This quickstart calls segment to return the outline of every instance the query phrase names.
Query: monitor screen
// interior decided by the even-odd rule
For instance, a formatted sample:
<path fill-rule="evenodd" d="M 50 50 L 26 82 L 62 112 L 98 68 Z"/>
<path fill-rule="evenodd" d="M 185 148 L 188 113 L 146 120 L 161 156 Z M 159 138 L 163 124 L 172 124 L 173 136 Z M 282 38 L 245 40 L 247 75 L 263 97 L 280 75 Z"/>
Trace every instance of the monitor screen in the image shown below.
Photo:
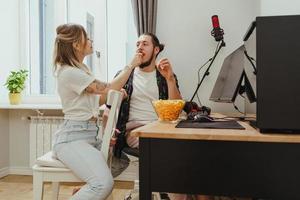
<path fill-rule="evenodd" d="M 248 99 L 253 103 L 256 99 L 253 90 L 244 70 L 244 57 L 245 57 L 244 53 L 245 49 L 244 44 L 237 49 L 225 58 L 218 76 L 210 97 L 210 100 L 217 102 L 231 103 L 234 102 L 238 92 L 246 92 Z M 242 82 L 244 79 L 244 84 L 242 87 Z"/>

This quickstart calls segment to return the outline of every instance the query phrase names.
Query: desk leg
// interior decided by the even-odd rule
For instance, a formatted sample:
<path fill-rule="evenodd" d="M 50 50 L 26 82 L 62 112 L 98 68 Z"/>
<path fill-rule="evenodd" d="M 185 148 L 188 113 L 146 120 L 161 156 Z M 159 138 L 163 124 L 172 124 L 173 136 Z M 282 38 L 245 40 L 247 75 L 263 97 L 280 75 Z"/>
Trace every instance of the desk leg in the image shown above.
<path fill-rule="evenodd" d="M 147 200 L 151 200 L 152 196 L 151 186 L 150 166 L 151 162 L 150 145 L 151 139 L 147 138 L 139 138 L 139 148 L 140 152 L 139 163 L 139 169 L 140 189 L 140 194 L 139 192 L 140 198 L 138 199 Z"/>

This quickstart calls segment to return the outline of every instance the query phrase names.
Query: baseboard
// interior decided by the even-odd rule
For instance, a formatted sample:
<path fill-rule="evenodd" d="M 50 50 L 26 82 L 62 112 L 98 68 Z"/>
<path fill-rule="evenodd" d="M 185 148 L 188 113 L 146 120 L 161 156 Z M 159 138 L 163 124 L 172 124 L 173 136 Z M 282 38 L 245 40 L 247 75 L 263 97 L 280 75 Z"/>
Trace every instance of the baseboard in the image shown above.
<path fill-rule="evenodd" d="M 8 175 L 9 173 L 9 168 L 7 167 L 3 167 L 5 168 L 1 168 L 0 171 L 0 178 L 1 178 Z"/>
<path fill-rule="evenodd" d="M 20 175 L 32 175 L 32 169 L 29 167 L 10 167 L 9 170 L 9 174 Z"/>

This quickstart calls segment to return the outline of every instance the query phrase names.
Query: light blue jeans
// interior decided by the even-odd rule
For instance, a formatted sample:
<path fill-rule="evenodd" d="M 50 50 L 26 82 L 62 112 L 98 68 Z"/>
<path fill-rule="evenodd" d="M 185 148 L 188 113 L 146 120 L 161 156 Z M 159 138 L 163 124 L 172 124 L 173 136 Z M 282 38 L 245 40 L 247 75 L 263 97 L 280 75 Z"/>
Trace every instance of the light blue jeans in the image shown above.
<path fill-rule="evenodd" d="M 80 178 L 87 183 L 75 194 L 71 198 L 71 200 L 104 200 L 111 193 L 113 186 L 113 178 L 106 162 L 100 150 L 101 145 L 101 141 L 97 139 L 97 136 L 99 128 L 96 122 L 86 121 L 79 121 L 65 120 L 58 131 L 56 132 L 53 143 L 53 147 L 54 155 L 76 174 Z"/>

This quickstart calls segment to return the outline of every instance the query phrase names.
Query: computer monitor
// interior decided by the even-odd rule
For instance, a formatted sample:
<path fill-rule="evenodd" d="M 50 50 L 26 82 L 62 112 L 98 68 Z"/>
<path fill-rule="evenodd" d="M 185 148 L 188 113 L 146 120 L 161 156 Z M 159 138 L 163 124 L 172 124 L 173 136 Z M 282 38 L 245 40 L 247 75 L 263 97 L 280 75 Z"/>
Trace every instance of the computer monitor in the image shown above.
<path fill-rule="evenodd" d="M 251 103 L 256 101 L 256 97 L 250 82 L 245 72 L 244 67 L 244 63 L 245 55 L 244 53 L 245 49 L 244 44 L 237 49 L 225 58 L 217 79 L 211 94 L 210 100 L 217 102 L 230 103 L 234 102 L 238 93 L 243 94 L 241 93 L 246 93 L 248 98 Z"/>

